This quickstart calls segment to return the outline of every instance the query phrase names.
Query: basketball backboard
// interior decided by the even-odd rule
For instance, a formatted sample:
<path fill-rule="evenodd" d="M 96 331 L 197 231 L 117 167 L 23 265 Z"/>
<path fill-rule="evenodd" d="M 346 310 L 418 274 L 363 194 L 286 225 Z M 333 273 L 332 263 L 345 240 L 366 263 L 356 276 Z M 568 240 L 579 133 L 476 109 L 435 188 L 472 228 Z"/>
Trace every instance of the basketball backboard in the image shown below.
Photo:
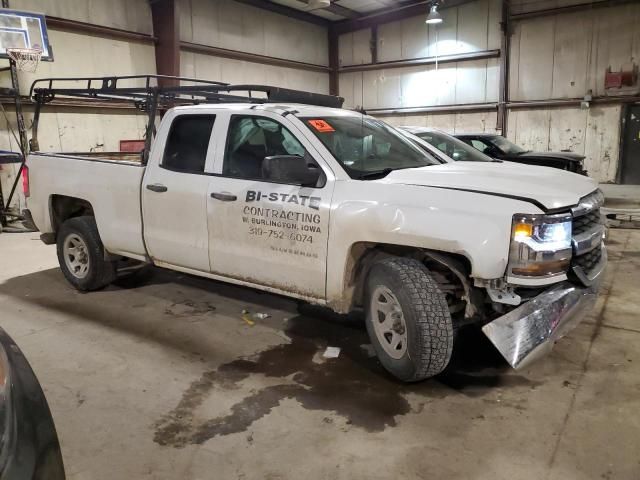
<path fill-rule="evenodd" d="M 49 44 L 45 15 L 43 14 L 7 9 L 0 9 L 0 58 L 9 58 L 6 51 L 7 48 L 20 48 L 37 49 L 42 50 L 41 61 L 53 61 L 53 53 Z"/>

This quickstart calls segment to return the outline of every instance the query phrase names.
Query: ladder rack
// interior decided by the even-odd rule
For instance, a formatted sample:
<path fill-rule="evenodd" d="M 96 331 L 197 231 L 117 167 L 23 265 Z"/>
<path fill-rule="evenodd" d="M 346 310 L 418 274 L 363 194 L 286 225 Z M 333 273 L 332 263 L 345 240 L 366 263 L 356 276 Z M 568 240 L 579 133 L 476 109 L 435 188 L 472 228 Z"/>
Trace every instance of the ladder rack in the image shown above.
<path fill-rule="evenodd" d="M 191 78 L 159 75 L 131 75 L 127 76 L 42 78 L 34 81 L 28 94 L 35 104 L 35 108 L 30 145 L 30 151 L 39 151 L 38 138 L 38 128 L 40 113 L 42 106 L 56 99 L 82 99 L 90 103 L 94 101 L 122 103 L 131 102 L 134 106 L 148 115 L 145 139 L 145 147 L 142 155 L 143 165 L 147 161 L 155 126 L 155 119 L 159 111 L 180 105 L 234 103 L 264 104 L 269 103 L 296 103 L 336 108 L 341 108 L 345 99 L 341 97 L 264 85 L 246 84 L 237 85 L 214 81 Z"/>

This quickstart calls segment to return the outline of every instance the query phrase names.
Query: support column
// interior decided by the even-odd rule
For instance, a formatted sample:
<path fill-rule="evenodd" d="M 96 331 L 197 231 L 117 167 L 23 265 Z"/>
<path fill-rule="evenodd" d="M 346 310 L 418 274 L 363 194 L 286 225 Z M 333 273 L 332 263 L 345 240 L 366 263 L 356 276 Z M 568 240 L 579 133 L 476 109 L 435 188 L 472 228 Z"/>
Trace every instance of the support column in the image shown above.
<path fill-rule="evenodd" d="M 500 64 L 499 93 L 499 97 L 496 128 L 500 130 L 503 136 L 507 136 L 508 114 L 507 104 L 509 100 L 508 88 L 509 86 L 509 67 L 510 45 L 511 29 L 509 19 L 509 7 L 508 0 L 503 0 L 502 4 L 501 35 Z"/>
<path fill-rule="evenodd" d="M 7 221 L 6 214 L 6 210 L 11 206 L 11 202 L 23 170 L 28 152 L 28 146 L 26 130 L 23 114 L 18 75 L 16 62 L 11 58 L 9 61 L 9 69 L 10 73 L 14 99 L 14 103 L 16 111 L 16 121 L 18 132 L 18 139 L 20 143 L 19 148 L 22 154 L 22 161 L 18 170 L 8 197 L 5 201 L 0 192 L 0 224 L 5 226 Z M 2 8 L 10 8 L 9 0 L 2 0 Z M 7 129 L 10 130 L 11 126 L 7 124 Z"/>
<path fill-rule="evenodd" d="M 334 26 L 330 25 L 328 29 L 328 42 L 329 66 L 330 70 L 329 75 L 329 93 L 332 95 L 339 95 L 339 75 L 338 71 L 339 67 L 339 59 L 338 36 L 337 32 Z"/>
<path fill-rule="evenodd" d="M 178 6 L 176 0 L 151 0 L 151 9 L 154 35 L 157 39 L 155 50 L 156 67 L 158 75 L 180 76 L 180 39 Z M 166 86 L 177 85 L 176 81 L 168 79 L 158 81 L 160 86 Z"/>

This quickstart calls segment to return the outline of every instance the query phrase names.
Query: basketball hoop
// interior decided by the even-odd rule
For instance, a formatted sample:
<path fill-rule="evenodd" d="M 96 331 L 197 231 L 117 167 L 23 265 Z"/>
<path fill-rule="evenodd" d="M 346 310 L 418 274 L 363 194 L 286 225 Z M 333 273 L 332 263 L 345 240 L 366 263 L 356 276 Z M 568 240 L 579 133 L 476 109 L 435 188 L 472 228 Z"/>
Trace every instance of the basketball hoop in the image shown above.
<path fill-rule="evenodd" d="M 34 72 L 36 71 L 42 55 L 42 50 L 38 48 L 7 48 L 6 52 L 10 59 L 15 61 L 17 69 L 26 72 Z"/>

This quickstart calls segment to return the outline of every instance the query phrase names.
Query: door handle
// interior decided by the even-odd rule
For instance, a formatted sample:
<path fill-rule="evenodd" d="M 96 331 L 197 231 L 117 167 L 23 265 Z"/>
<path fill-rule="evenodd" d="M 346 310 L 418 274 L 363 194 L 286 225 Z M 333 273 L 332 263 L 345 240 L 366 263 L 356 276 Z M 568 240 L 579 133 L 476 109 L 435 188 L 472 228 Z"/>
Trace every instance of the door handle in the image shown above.
<path fill-rule="evenodd" d="M 158 184 L 149 184 L 145 186 L 148 190 L 160 193 L 165 192 L 169 189 L 164 185 Z"/>
<path fill-rule="evenodd" d="M 222 201 L 235 201 L 237 200 L 237 196 L 232 194 L 221 192 L 214 192 L 209 195 L 213 198 Z"/>

